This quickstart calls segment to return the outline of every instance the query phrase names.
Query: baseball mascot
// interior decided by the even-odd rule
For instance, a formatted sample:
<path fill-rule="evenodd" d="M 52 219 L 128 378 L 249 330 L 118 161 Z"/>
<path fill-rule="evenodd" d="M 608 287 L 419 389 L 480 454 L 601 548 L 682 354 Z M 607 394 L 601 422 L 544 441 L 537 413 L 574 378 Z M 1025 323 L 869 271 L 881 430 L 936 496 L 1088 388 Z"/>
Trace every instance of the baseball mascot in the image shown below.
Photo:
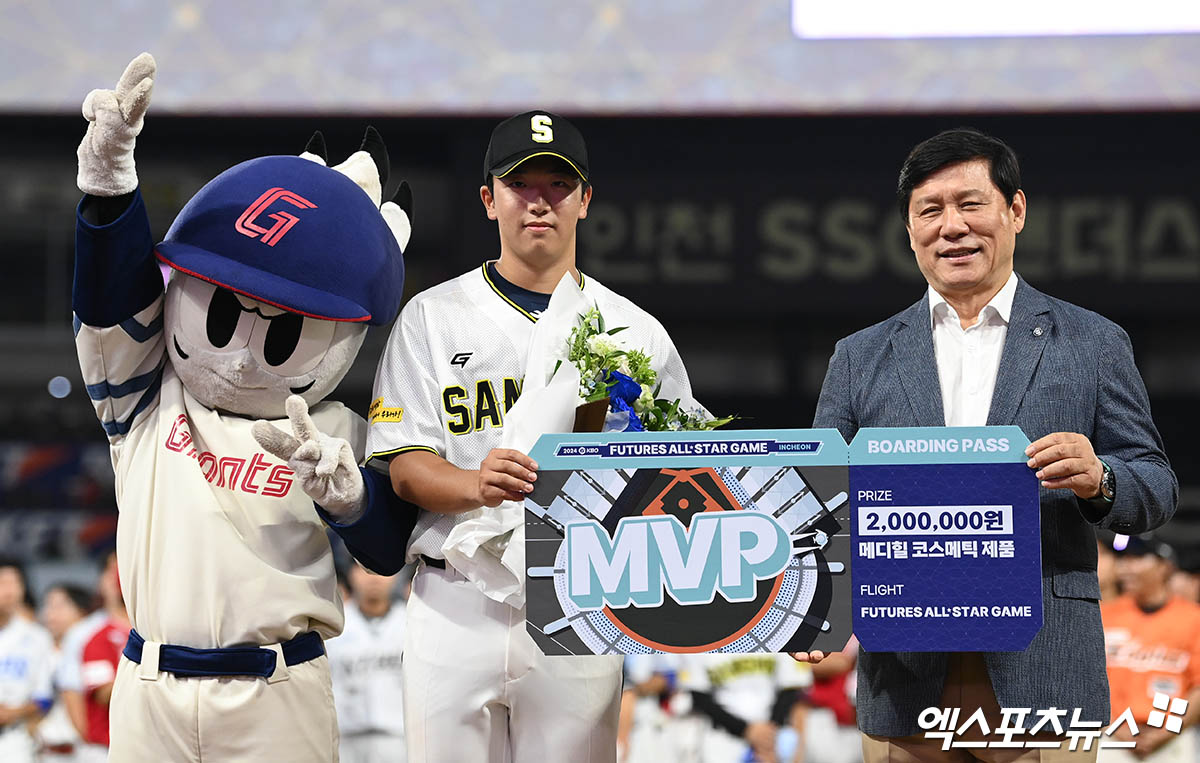
<path fill-rule="evenodd" d="M 337 167 L 325 167 L 323 141 L 316 135 L 302 156 L 267 156 L 240 163 L 209 182 L 185 205 L 162 243 L 154 246 L 134 167 L 133 150 L 151 94 L 155 60 L 144 53 L 129 64 L 115 90 L 93 90 L 82 105 L 89 126 L 79 149 L 76 267 L 73 296 L 76 342 L 85 384 L 110 443 L 120 515 L 117 538 L 121 584 L 133 627 L 118 668 L 112 698 L 110 759 L 121 761 L 336 760 L 338 733 L 323 640 L 338 635 L 344 625 L 330 545 L 313 497 L 334 520 L 392 492 L 356 467 L 365 439 L 365 422 L 339 403 L 324 401 L 352 365 L 368 326 L 393 320 L 400 305 L 412 200 L 404 184 L 396 200 L 379 205 L 388 162 L 382 143 L 370 128 L 363 148 Z M 259 447 L 255 426 L 286 459 Z M 172 268 L 166 289 L 156 259 Z"/>

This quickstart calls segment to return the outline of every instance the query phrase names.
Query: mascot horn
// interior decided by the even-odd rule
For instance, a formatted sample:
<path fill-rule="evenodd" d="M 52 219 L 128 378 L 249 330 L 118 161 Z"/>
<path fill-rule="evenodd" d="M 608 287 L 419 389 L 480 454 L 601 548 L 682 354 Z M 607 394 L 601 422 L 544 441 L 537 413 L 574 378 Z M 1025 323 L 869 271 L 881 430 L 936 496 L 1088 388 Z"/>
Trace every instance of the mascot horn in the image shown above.
<path fill-rule="evenodd" d="M 86 194 L 78 209 L 73 302 L 77 348 L 85 384 L 110 443 L 120 513 L 116 544 L 122 589 L 133 628 L 118 664 L 111 704 L 111 755 L 113 760 L 336 760 L 338 735 L 323 640 L 339 634 L 344 623 L 330 545 L 310 494 L 334 517 L 350 514 L 373 490 L 355 466 L 365 440 L 365 422 L 338 402 L 324 401 L 350 368 L 369 326 L 390 322 L 400 307 L 412 195 L 403 183 L 395 200 L 380 204 L 388 170 L 388 155 L 377 133 L 369 127 L 361 149 L 335 168 L 326 166 L 323 138 L 315 134 L 302 156 L 267 156 L 240 163 L 210 181 L 185 205 L 162 242 L 154 246 L 132 153 L 150 98 L 156 67 L 149 53 L 131 61 L 115 90 L 93 90 L 82 105 L 89 129 L 79 148 L 78 187 Z M 261 421 L 287 457 L 281 460 L 259 446 L 254 420 L 286 417 L 296 439 Z M 173 269 L 165 291 L 155 257 Z"/>

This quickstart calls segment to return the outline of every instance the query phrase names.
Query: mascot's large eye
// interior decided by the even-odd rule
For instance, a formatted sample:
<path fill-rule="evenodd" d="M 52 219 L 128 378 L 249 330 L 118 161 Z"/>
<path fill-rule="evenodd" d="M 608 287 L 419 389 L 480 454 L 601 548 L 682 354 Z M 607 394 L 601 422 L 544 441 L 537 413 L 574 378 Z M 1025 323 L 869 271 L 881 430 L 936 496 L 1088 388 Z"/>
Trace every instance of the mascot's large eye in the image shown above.
<path fill-rule="evenodd" d="M 304 317 L 294 313 L 285 313 L 274 317 L 270 322 L 264 342 L 263 353 L 264 359 L 269 366 L 274 367 L 281 366 L 293 354 L 299 341 L 304 322 Z"/>
<path fill-rule="evenodd" d="M 258 319 L 251 335 L 249 346 L 252 354 L 264 370 L 289 378 L 299 376 L 315 368 L 324 357 L 331 344 L 336 326 L 335 322 L 305 317 L 294 313 L 284 313 L 265 319 Z"/>
<path fill-rule="evenodd" d="M 207 338 L 212 346 L 216 348 L 224 348 L 233 337 L 242 313 L 242 307 L 234 293 L 226 289 L 216 288 L 211 299 L 206 319 Z"/>
<path fill-rule="evenodd" d="M 189 350 L 200 349 L 234 351 L 246 346 L 254 325 L 255 313 L 244 310 L 233 292 L 197 278 L 176 273 L 173 277 L 171 288 L 183 289 L 178 302 L 178 313 L 172 321 L 171 331 L 180 330 L 186 338 L 185 344 Z M 181 280 L 177 287 L 174 278 Z"/>

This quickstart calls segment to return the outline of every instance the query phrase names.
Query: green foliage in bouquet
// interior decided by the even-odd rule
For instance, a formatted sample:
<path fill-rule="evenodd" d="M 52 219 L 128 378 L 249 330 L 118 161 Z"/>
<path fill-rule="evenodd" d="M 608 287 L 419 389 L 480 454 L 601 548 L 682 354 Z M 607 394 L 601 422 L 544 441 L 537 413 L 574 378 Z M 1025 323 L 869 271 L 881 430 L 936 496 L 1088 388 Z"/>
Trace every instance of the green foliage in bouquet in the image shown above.
<path fill-rule="evenodd" d="M 651 364 L 651 357 L 639 349 L 627 349 L 617 335 L 628 327 L 607 327 L 603 315 L 594 307 L 580 316 L 579 324 L 570 333 L 568 358 L 580 372 L 580 395 L 587 403 L 607 398 L 619 384 L 626 383 L 622 375 L 637 384 L 641 391 L 632 404 L 632 410 L 647 431 L 689 430 L 712 430 L 733 421 L 735 417 L 708 418 L 702 410 L 683 410 L 680 399 L 668 400 L 658 397 L 661 385 Z"/>

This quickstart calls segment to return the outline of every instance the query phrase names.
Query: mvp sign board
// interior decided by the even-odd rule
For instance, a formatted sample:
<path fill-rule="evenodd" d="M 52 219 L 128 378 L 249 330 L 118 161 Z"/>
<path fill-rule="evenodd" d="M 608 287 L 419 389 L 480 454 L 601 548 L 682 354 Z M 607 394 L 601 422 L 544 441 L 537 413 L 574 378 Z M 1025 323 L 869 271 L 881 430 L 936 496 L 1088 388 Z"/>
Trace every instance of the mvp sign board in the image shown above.
<path fill-rule="evenodd" d="M 546 654 L 615 654 L 840 650 L 850 635 L 848 460 L 846 444 L 835 430 L 778 431 L 572 434 L 542 436 L 530 454 L 540 466 L 534 492 L 526 499 L 527 623 L 532 637 Z"/>

